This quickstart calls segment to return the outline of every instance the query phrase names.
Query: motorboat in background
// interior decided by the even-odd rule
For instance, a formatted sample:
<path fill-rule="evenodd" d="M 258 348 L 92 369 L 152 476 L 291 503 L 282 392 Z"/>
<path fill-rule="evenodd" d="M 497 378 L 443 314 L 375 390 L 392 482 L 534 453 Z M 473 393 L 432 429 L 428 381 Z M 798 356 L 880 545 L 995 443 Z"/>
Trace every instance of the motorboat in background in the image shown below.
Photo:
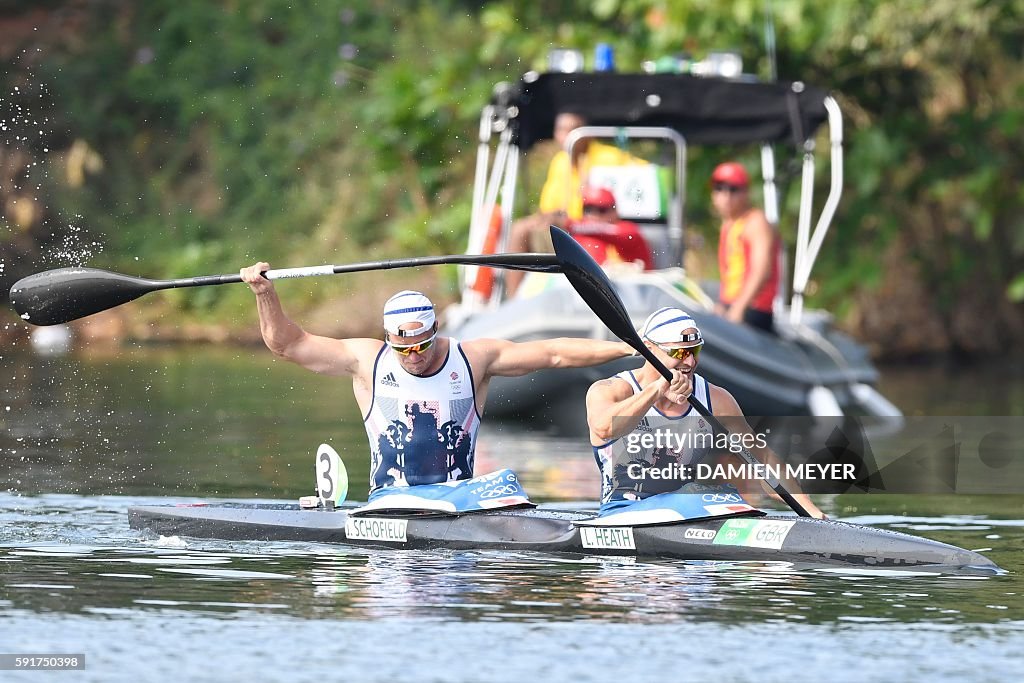
<path fill-rule="evenodd" d="M 834 327 L 829 312 L 804 309 L 804 296 L 812 269 L 843 191 L 842 116 L 836 101 L 824 91 L 800 82 L 759 82 L 751 77 L 730 78 L 670 73 L 527 73 L 515 84 L 500 83 L 482 113 L 468 253 L 503 252 L 513 216 L 521 156 L 535 144 L 552 137 L 555 117 L 562 110 L 586 112 L 589 124 L 572 132 L 565 143 L 569 154 L 580 139 L 606 139 L 659 146 L 660 158 L 641 166 L 592 168 L 590 181 L 612 188 L 621 217 L 638 223 L 654 257 L 655 270 L 643 271 L 629 263 L 606 270 L 637 327 L 656 308 L 675 305 L 692 314 L 707 341 L 701 357 L 700 373 L 731 391 L 747 415 L 901 416 L 899 409 L 873 388 L 879 377 L 864 347 Z M 800 204 L 789 302 L 776 298 L 776 335 L 726 320 L 713 312 L 717 284 L 696 283 L 682 270 L 687 145 L 760 145 L 765 210 L 770 222 L 780 223 L 773 144 L 791 143 L 802 156 Z M 530 274 L 513 298 L 503 296 L 502 273 L 467 267 L 462 273 L 462 300 L 446 311 L 446 333 L 459 338 L 492 337 L 521 341 L 562 336 L 610 339 L 610 333 L 560 275 Z M 551 370 L 516 378 L 494 378 L 487 408 L 490 415 L 582 425 L 584 395 L 591 382 L 640 363 L 635 358 L 594 368 Z M 829 128 L 830 183 L 828 193 L 812 230 L 816 131 L 824 124 Z"/>

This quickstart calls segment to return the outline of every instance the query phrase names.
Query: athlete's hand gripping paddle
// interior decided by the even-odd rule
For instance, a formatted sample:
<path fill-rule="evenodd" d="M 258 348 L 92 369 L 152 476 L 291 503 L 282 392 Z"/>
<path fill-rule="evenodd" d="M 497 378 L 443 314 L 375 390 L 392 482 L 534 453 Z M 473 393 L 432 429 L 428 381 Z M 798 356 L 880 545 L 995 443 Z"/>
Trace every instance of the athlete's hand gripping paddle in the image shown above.
<path fill-rule="evenodd" d="M 576 242 L 569 234 L 555 226 L 551 226 L 550 231 L 552 242 L 562 270 L 570 283 L 588 305 L 614 334 L 634 348 L 639 353 L 668 381 L 672 382 L 672 374 L 661 361 L 643 342 L 636 330 L 623 304 L 603 270 L 581 245 Z M 812 516 L 775 477 L 766 477 L 767 484 L 799 515 L 807 517 Z M 692 394 L 686 399 L 719 433 L 730 434 L 729 430 Z M 737 455 L 749 465 L 756 467 L 758 471 L 765 471 L 762 463 L 744 447 Z"/>

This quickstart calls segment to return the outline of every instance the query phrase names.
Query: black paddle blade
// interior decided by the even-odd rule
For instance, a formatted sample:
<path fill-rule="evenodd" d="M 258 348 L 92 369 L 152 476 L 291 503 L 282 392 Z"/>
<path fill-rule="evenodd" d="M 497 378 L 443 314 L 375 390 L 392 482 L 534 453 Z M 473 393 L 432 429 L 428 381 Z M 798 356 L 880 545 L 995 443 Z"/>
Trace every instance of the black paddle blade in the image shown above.
<path fill-rule="evenodd" d="M 32 324 L 40 326 L 60 324 L 106 310 L 135 299 L 149 292 L 164 287 L 160 281 L 146 280 L 102 270 L 86 268 L 61 268 L 28 276 L 16 282 L 10 290 L 10 299 L 14 308 L 23 319 Z"/>
<path fill-rule="evenodd" d="M 555 252 L 560 262 L 563 272 L 573 286 L 584 300 L 614 334 L 631 345 L 635 342 L 643 346 L 626 310 L 603 270 L 584 248 L 567 233 L 556 226 L 550 226 L 550 233 Z"/>
<path fill-rule="evenodd" d="M 633 326 L 631 319 L 622 302 L 600 265 L 567 233 L 556 226 L 550 226 L 551 239 L 563 272 L 571 284 L 581 297 L 615 335 L 635 349 L 646 359 L 667 379 L 671 379 L 671 373 L 657 357 L 646 346 Z"/>

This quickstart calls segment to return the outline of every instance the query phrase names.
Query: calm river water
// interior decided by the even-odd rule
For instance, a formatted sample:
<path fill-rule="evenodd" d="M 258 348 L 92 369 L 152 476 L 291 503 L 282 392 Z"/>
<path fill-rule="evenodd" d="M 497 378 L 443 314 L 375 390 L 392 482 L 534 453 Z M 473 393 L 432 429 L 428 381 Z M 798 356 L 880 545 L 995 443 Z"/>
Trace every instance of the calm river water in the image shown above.
<path fill-rule="evenodd" d="M 57 673 L 0 671 L 0 680 L 180 681 L 370 681 L 659 680 L 706 677 L 724 681 L 1007 680 L 1020 668 L 1024 636 L 1024 496 L 832 496 L 820 500 L 832 516 L 926 536 L 984 552 L 1010 572 L 1002 576 L 859 574 L 793 570 L 789 565 L 588 559 L 513 553 L 378 551 L 317 544 L 166 540 L 127 528 L 128 505 L 216 499 L 291 499 L 312 492 L 312 456 L 320 442 L 332 443 L 347 462 L 355 498 L 367 484 L 365 437 L 347 382 L 318 377 L 271 359 L 266 350 L 192 347 L 96 350 L 50 360 L 6 349 L 0 361 L 0 653 L 85 654 L 85 671 Z M 554 502 L 593 499 L 599 486 L 590 450 L 580 440 L 532 434 L 517 426 L 487 424 L 477 453 L 480 472 L 502 465 L 518 470 L 534 497 Z M 995 368 L 889 369 L 883 390 L 910 414 L 1024 414 L 1024 379 L 1020 368 Z"/>

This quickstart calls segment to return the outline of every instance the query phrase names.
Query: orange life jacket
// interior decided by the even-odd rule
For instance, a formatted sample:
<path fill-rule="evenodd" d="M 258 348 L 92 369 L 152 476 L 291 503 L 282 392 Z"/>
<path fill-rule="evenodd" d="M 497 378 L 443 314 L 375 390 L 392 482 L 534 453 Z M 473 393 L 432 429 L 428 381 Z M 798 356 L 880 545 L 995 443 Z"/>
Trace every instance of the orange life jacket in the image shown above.
<path fill-rule="evenodd" d="M 746 214 L 723 229 L 720 237 L 718 256 L 721 281 L 719 300 L 727 305 L 733 302 L 740 293 L 749 273 L 750 245 L 743 235 Z M 773 301 L 778 291 L 781 247 L 779 239 L 775 235 L 771 249 L 771 267 L 769 277 L 755 295 L 749 306 L 752 309 L 765 312 L 772 312 Z"/>

